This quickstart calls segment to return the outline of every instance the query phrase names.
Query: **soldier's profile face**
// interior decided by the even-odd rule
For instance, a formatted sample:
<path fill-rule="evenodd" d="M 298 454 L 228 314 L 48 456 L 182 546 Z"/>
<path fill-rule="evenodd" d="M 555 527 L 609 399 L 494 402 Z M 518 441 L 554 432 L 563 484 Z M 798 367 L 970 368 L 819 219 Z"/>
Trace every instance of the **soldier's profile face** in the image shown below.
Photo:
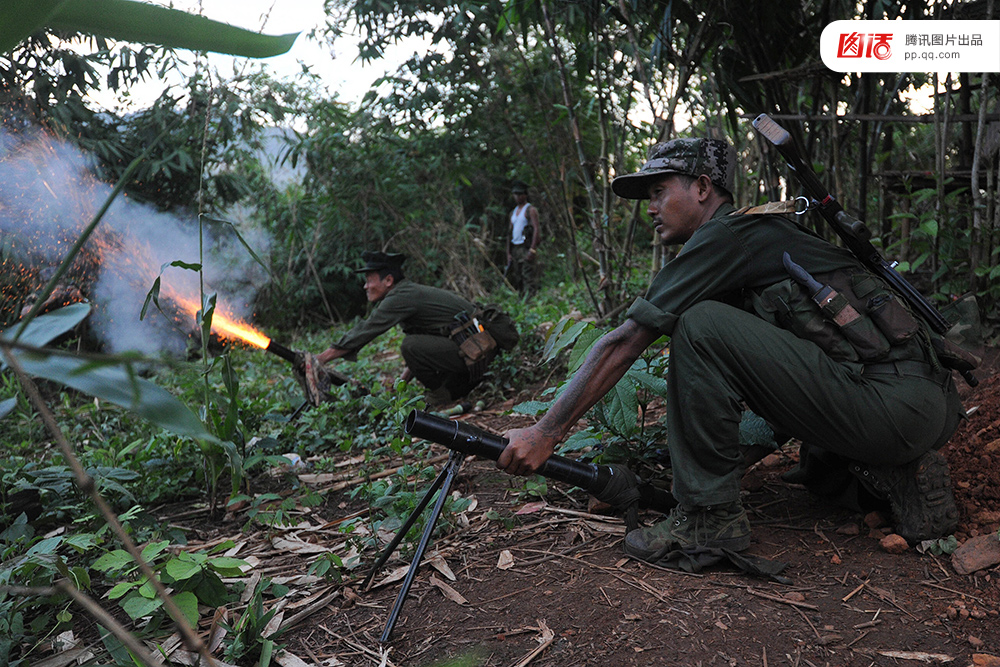
<path fill-rule="evenodd" d="M 382 279 L 377 271 L 367 273 L 364 287 L 368 301 L 373 303 L 381 300 L 387 294 L 393 283 L 393 277 L 389 275 Z"/>
<path fill-rule="evenodd" d="M 698 204 L 698 182 L 677 174 L 668 174 L 662 179 L 653 183 L 649 188 L 649 203 L 647 211 L 651 217 L 655 232 L 659 235 L 662 244 L 668 245 L 686 242 L 700 225 L 702 212 Z"/>

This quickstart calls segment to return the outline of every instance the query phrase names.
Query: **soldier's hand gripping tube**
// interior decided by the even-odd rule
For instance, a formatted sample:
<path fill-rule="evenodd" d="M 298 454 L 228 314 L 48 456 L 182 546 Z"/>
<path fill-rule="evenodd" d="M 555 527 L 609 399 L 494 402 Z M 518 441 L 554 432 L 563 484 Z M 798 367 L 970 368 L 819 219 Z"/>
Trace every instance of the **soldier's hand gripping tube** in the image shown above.
<path fill-rule="evenodd" d="M 331 386 L 338 386 L 351 383 L 353 387 L 363 393 L 368 393 L 361 385 L 334 369 L 325 367 L 311 354 L 292 350 L 271 339 L 265 350 L 293 364 L 293 375 L 304 391 L 307 403 L 316 406 L 329 399 Z"/>
<path fill-rule="evenodd" d="M 599 465 L 577 461 L 557 455 L 551 455 L 537 472 L 545 477 L 579 487 L 624 513 L 628 530 L 638 527 L 637 511 L 640 506 L 667 513 L 676 503 L 671 494 L 650 484 L 642 482 L 635 473 L 621 465 Z M 508 445 L 507 439 L 461 421 L 445 419 L 428 413 L 414 410 L 406 418 L 404 429 L 407 434 L 434 442 L 464 454 L 496 461 Z"/>

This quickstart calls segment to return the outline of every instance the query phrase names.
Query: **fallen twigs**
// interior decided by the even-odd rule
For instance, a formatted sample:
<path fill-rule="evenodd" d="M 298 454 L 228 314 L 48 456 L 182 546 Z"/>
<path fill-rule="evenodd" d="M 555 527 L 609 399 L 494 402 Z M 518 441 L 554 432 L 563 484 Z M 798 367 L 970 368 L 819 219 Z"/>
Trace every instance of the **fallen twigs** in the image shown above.
<path fill-rule="evenodd" d="M 384 649 L 377 651 L 367 647 L 359 642 L 348 638 L 328 628 L 321 623 L 318 627 L 328 634 L 366 656 L 381 667 L 396 667 L 388 658 L 389 649 Z"/>
<path fill-rule="evenodd" d="M 750 587 L 746 587 L 745 590 L 749 594 L 766 599 L 799 608 L 803 608 L 815 611 L 819 611 L 818 607 L 814 605 L 789 599 L 755 590 Z"/>
<path fill-rule="evenodd" d="M 539 629 L 541 633 L 538 639 L 540 645 L 519 661 L 512 666 L 514 667 L 524 667 L 529 664 L 532 660 L 543 652 L 554 640 L 555 634 L 547 625 L 544 620 L 538 619 Z"/>

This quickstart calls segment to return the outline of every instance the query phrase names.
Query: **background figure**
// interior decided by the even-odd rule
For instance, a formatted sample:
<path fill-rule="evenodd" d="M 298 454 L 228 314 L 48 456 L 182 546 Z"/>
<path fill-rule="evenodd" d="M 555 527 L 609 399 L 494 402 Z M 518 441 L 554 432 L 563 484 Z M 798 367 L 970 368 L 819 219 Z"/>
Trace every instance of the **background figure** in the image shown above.
<path fill-rule="evenodd" d="M 513 286 L 525 297 L 533 296 L 538 290 L 537 277 L 539 269 L 537 258 L 537 246 L 540 240 L 540 232 L 538 210 L 528 202 L 528 185 L 517 180 L 512 187 L 512 192 L 516 205 L 510 214 L 511 232 L 507 247 L 507 276 Z"/>
<path fill-rule="evenodd" d="M 322 364 L 344 356 L 354 360 L 359 349 L 398 323 L 405 335 L 400 349 L 407 366 L 402 376 L 405 381 L 414 377 L 429 390 L 428 404 L 440 404 L 466 396 L 482 378 L 481 373 L 476 373 L 467 364 L 451 334 L 462 315 L 472 318 L 478 312 L 475 304 L 450 291 L 422 285 L 406 279 L 401 268 L 406 255 L 367 251 L 363 256 L 366 265 L 356 272 L 366 274 L 365 291 L 369 302 L 378 304 L 368 319 L 359 323 L 332 346 L 316 357 Z"/>

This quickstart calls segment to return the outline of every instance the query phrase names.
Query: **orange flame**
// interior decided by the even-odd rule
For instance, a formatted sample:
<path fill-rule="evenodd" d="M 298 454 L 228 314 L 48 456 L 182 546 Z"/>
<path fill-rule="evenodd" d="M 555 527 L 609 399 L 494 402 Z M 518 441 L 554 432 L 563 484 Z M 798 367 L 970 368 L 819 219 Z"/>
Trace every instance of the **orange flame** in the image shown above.
<path fill-rule="evenodd" d="M 271 341 L 268 337 L 248 324 L 237 319 L 231 315 L 221 311 L 217 306 L 212 318 L 212 331 L 224 338 L 234 338 L 242 340 L 252 345 L 262 348 L 267 348 Z M 169 293 L 168 297 L 192 315 L 196 314 L 198 310 L 197 302 L 182 296 Z"/>
<path fill-rule="evenodd" d="M 267 336 L 247 324 L 234 320 L 223 314 L 216 312 L 212 319 L 212 329 L 224 337 L 237 338 L 261 348 L 267 348 L 271 341 Z"/>

